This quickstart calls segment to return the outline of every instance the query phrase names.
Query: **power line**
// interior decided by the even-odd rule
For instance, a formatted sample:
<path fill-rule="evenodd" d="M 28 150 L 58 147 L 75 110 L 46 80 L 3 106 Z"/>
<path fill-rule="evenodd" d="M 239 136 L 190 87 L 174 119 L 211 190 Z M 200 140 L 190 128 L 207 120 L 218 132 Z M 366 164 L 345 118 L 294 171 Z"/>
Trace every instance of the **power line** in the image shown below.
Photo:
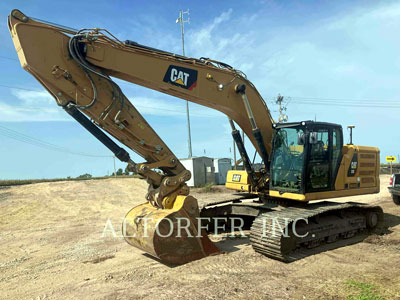
<path fill-rule="evenodd" d="M 373 99 L 354 99 L 344 98 L 316 97 L 294 96 L 287 96 L 287 98 L 301 99 L 306 101 L 309 100 L 317 100 L 330 102 L 335 101 L 363 102 L 363 103 L 367 102 L 373 104 L 371 103 L 376 102 L 380 103 L 383 102 L 387 103 L 391 102 L 396 103 L 400 103 L 400 100 L 395 100 Z M 24 90 L 28 91 L 41 92 L 38 90 L 28 89 L 20 87 L 4 85 L 0 85 L 0 87 L 4 87 L 8 88 Z M 0 58 L 16 61 L 20 61 L 17 59 L 0 55 Z M 120 82 L 125 85 L 130 86 L 129 84 L 125 82 Z M 182 12 L 185 13 L 189 13 L 187 12 Z M 178 18 L 177 22 L 180 19 Z M 183 22 L 187 22 L 186 20 Z M 273 98 L 275 97 L 270 97 Z"/>
<path fill-rule="evenodd" d="M 0 84 L 0 87 L 6 87 L 4 88 L 14 89 L 27 91 L 38 92 L 42 92 L 39 90 L 28 89 L 16 86 L 12 86 Z"/>
<path fill-rule="evenodd" d="M 390 101 L 398 103 L 400 100 L 394 100 L 374 99 L 358 99 L 340 98 L 333 98 L 327 97 L 329 98 L 321 97 L 314 97 L 296 96 L 290 96 L 290 97 L 298 99 L 308 99 L 313 100 L 332 101 L 337 101 L 364 102 L 385 102 Z"/>
<path fill-rule="evenodd" d="M 58 146 L 38 139 L 22 133 L 16 131 L 0 125 L 0 135 L 28 144 L 39 147 L 49 150 L 70 154 L 89 157 L 96 157 L 109 158 L 114 156 L 107 155 L 109 156 L 101 155 L 95 155 L 79 152 L 71 151 L 70 149 Z"/>
<path fill-rule="evenodd" d="M 38 107 L 20 106 L 6 106 L 8 107 L 14 109 L 12 110 L 27 111 L 36 111 L 34 110 L 47 111 L 51 110 L 53 111 L 57 109 L 58 107 L 59 106 L 47 107 Z M 1 106 L 2 102 L 1 104 L 0 102 L 0 108 Z"/>
<path fill-rule="evenodd" d="M 288 98 L 289 98 L 295 102 L 300 103 L 300 102 L 304 103 L 308 103 L 312 104 L 317 103 L 322 103 L 336 105 L 342 106 L 341 105 L 355 104 L 363 106 L 375 105 L 379 106 L 392 105 L 396 105 L 400 106 L 400 100 L 365 100 L 359 99 L 355 100 L 347 99 L 324 98 L 304 97 L 288 96 Z"/>
<path fill-rule="evenodd" d="M 286 97 L 295 102 L 295 103 L 309 105 L 316 105 L 345 106 L 367 108 L 400 108 L 400 100 L 396 100 L 374 99 L 376 100 L 368 99 L 328 98 L 316 97 L 291 96 Z M 0 83 L 0 87 L 27 91 L 38 92 L 42 92 L 39 90 L 29 89 L 17 86 L 13 86 L 1 84 Z M 139 107 L 158 110 L 165 111 L 169 111 L 177 113 L 187 113 L 174 110 L 164 109 L 148 106 L 134 105 L 135 107 Z M 211 115 L 201 114 L 191 114 L 197 116 L 202 116 L 217 117 Z"/>
<path fill-rule="evenodd" d="M 302 97 L 294 96 L 287 96 L 290 100 L 295 102 L 299 104 L 320 105 L 343 106 L 365 107 L 382 108 L 400 108 L 400 100 L 364 100 L 360 99 L 354 100 L 349 99 L 333 98 Z M 0 84 L 0 87 L 27 91 L 38 92 L 42 92 L 38 90 L 28 89 L 16 86 L 12 86 Z M 156 107 L 138 105 L 134 105 L 135 107 L 139 107 L 158 110 L 165 111 L 169 111 L 177 113 L 187 113 L 174 110 L 163 109 Z M 191 115 L 198 116 L 206 116 L 215 117 L 215 116 L 203 114 L 193 114 Z"/>
<path fill-rule="evenodd" d="M 370 108 L 400 108 L 400 105 L 393 105 L 387 104 L 389 105 L 373 104 L 361 104 L 353 103 L 355 104 L 349 103 L 332 103 L 316 102 L 298 101 L 294 101 L 293 103 L 309 105 L 316 105 L 329 106 L 348 107 Z"/>
<path fill-rule="evenodd" d="M 34 110 L 41 111 L 50 110 L 54 110 L 59 107 L 58 106 L 50 107 L 38 107 L 18 106 L 9 106 L 10 108 L 22 111 L 27 110 Z M 183 111 L 175 110 L 155 107 L 138 105 L 134 105 L 134 107 L 142 108 L 147 109 L 152 109 L 156 110 L 165 111 L 182 114 L 187 114 Z M 220 117 L 217 115 L 204 114 L 194 113 L 196 114 L 192 114 L 192 115 L 200 117 L 206 116 L 207 117 Z M 1 102 L 0 105 L 1 107 Z"/>
<path fill-rule="evenodd" d="M 0 58 L 6 59 L 9 60 L 18 61 L 19 63 L 19 60 L 17 59 L 4 56 L 1 56 L 0 54 Z"/>
<path fill-rule="evenodd" d="M 169 109 L 147 106 L 139 105 L 134 105 L 135 107 L 151 109 L 159 110 L 164 111 L 168 111 L 176 113 L 186 114 L 186 112 Z M 23 88 L 15 86 L 4 85 L 0 84 L 0 87 L 5 87 L 5 88 L 21 90 L 27 91 L 38 92 L 42 92 L 38 90 L 36 90 Z M 25 108 L 41 110 L 44 109 L 49 109 L 51 108 L 35 107 L 17 107 L 19 108 Z M 215 117 L 219 117 L 215 115 L 201 114 L 196 113 L 191 115 L 198 116 L 202 116 Z M 17 106 L 10 106 L 12 107 L 16 107 Z"/>
<path fill-rule="evenodd" d="M 398 101 L 390 101 L 386 100 L 376 101 L 361 101 L 357 100 L 353 101 L 343 100 L 318 100 L 303 98 L 294 98 L 296 102 L 301 102 L 318 103 L 337 104 L 350 104 L 369 105 L 387 105 L 385 104 L 391 105 L 400 104 L 400 100 Z"/>
<path fill-rule="evenodd" d="M 355 101 L 335 100 L 318 100 L 302 98 L 303 99 L 297 98 L 291 98 L 295 100 L 293 101 L 316 103 L 338 104 L 347 104 L 374 105 L 378 105 L 391 104 L 389 105 L 399 104 L 400 102 L 383 100 L 381 101 Z"/>

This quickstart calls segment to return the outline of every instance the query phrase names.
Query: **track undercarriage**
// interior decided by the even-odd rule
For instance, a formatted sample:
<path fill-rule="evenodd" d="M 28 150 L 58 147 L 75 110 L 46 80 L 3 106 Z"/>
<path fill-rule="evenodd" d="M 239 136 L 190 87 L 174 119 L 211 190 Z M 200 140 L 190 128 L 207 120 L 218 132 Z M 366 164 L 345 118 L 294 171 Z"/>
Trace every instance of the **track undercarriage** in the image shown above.
<path fill-rule="evenodd" d="M 230 229 L 232 219 L 242 220 L 242 229 L 250 229 L 250 243 L 255 251 L 272 258 L 287 262 L 293 261 L 319 252 L 343 246 L 351 238 L 361 237 L 383 223 L 383 210 L 378 206 L 373 206 L 354 202 L 342 203 L 326 201 L 309 204 L 296 204 L 284 202 L 272 198 L 262 201 L 258 199 L 238 199 L 207 204 L 200 210 L 200 216 L 204 218 L 218 219 L 217 223 L 209 221 L 209 231 L 213 231 L 216 224 L 225 222 L 226 230 Z"/>

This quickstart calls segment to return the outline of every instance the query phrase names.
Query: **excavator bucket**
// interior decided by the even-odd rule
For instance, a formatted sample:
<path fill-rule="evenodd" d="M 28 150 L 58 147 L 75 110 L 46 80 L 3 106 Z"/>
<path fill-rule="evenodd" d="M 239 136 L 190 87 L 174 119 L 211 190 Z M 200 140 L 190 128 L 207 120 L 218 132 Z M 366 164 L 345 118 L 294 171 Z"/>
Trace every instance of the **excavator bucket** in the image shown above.
<path fill-rule="evenodd" d="M 212 255 L 220 254 L 221 252 L 211 241 L 201 226 L 201 220 L 199 217 L 199 212 L 197 200 L 190 196 L 177 196 L 172 208 L 170 209 L 163 209 L 157 208 L 148 203 L 142 204 L 129 211 L 126 216 L 123 225 L 123 232 L 125 240 L 131 245 L 138 248 L 168 264 L 183 264 Z"/>

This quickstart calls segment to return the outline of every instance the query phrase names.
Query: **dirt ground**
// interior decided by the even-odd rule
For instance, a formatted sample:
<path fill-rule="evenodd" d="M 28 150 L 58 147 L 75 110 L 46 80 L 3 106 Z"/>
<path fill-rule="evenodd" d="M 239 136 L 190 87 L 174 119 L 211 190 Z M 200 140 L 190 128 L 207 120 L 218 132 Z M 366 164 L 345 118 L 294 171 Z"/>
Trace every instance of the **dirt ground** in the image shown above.
<path fill-rule="evenodd" d="M 389 176 L 381 176 L 381 194 L 353 197 L 352 201 L 368 202 L 381 205 L 385 212 L 385 231 L 371 236 L 358 243 L 314 255 L 289 264 L 273 260 L 254 252 L 247 238 L 219 238 L 216 244 L 228 253 L 173 267 L 165 265 L 145 255 L 139 250 L 128 245 L 120 236 L 122 219 L 129 209 L 143 202 L 147 187 L 145 182 L 138 179 L 112 179 L 69 182 L 41 183 L 0 189 L 0 299 L 224 299 L 345 299 L 352 296 L 351 281 L 373 286 L 374 292 L 388 299 L 400 299 L 400 207 L 394 205 L 387 190 Z M 201 203 L 232 198 L 232 194 L 226 191 L 215 193 L 193 193 Z M 102 236 L 107 221 L 114 227 L 117 237 L 109 230 Z"/>

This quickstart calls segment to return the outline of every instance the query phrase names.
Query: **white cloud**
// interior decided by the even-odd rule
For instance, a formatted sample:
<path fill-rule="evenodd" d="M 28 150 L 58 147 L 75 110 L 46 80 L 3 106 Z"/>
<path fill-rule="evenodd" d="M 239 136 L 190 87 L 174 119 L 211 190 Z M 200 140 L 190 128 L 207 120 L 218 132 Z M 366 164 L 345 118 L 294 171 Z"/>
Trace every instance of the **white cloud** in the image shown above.
<path fill-rule="evenodd" d="M 71 121 L 72 119 L 63 111 L 54 104 L 54 108 L 42 107 L 36 107 L 12 106 L 5 103 L 0 102 L 0 122 L 33 122 L 56 121 Z"/>
<path fill-rule="evenodd" d="M 185 106 L 174 103 L 168 103 L 167 101 L 155 98 L 145 97 L 127 97 L 130 101 L 142 115 L 168 116 L 181 116 L 185 111 Z"/>
<path fill-rule="evenodd" d="M 11 91 L 13 95 L 17 97 L 24 105 L 31 106 L 37 106 L 50 105 L 50 104 L 54 105 L 56 104 L 54 98 L 46 91 L 29 91 L 13 89 Z"/>
<path fill-rule="evenodd" d="M 64 112 L 62 108 L 58 106 L 51 95 L 46 91 L 27 91 L 14 89 L 12 92 L 19 102 L 15 105 L 11 105 L 8 103 L 0 102 L 0 122 L 19 122 L 61 121 L 71 121 L 72 119 Z M 142 115 L 163 116 L 169 116 L 186 118 L 186 109 L 185 102 L 166 95 L 166 99 L 162 99 L 151 97 L 127 97 Z M 199 117 L 203 118 L 216 117 L 220 117 L 224 115 L 217 111 L 192 103 L 190 103 L 190 113 L 191 117 Z"/>
<path fill-rule="evenodd" d="M 186 27 L 186 51 L 189 56 L 198 57 L 204 56 L 225 62 L 245 72 L 265 98 L 281 93 L 290 96 L 301 96 L 339 98 L 396 99 L 400 91 L 398 83 L 400 75 L 397 70 L 400 66 L 400 49 L 396 33 L 400 28 L 400 3 L 390 4 L 380 3 L 376 6 L 347 9 L 345 13 L 335 14 L 326 19 L 316 18 L 305 18 L 302 25 L 283 19 L 280 23 L 272 24 L 262 17 L 262 12 L 247 15 L 231 9 L 225 10 L 212 20 L 202 25 L 193 23 Z M 185 103 L 156 97 L 132 97 L 131 101 L 143 115 L 185 117 Z M 137 32 L 145 31 L 141 36 L 148 37 L 143 42 L 155 47 L 180 53 L 180 43 L 179 34 L 173 35 L 169 32 L 151 28 L 151 24 L 137 22 L 134 27 Z M 14 93 L 24 106 L 40 105 L 52 107 L 54 101 L 46 91 L 29 93 L 19 91 Z M 223 115 L 210 109 L 191 104 L 191 112 L 194 116 Z M 295 99 L 289 107 L 289 114 L 292 121 L 303 117 L 297 109 L 291 117 L 291 106 L 295 107 Z M 134 36 L 127 30 L 122 36 Z M 318 110 L 308 106 L 305 111 Z M 269 102 L 270 110 L 275 109 Z"/>
<path fill-rule="evenodd" d="M 236 58 L 237 51 L 233 49 L 240 49 L 244 44 L 250 42 L 242 40 L 243 35 L 235 32 L 232 36 L 232 30 L 225 30 L 230 27 L 231 16 L 233 11 L 231 8 L 226 11 L 221 13 L 219 16 L 215 17 L 211 24 L 202 27 L 196 30 L 188 30 L 187 36 L 188 52 L 190 56 L 197 57 L 205 57 L 217 60 L 226 61 L 231 64 L 237 62 L 236 68 L 240 63 Z M 245 67 L 251 66 L 247 60 Z"/>
<path fill-rule="evenodd" d="M 16 98 L 15 105 L 11 105 L 8 103 L 0 102 L 0 122 L 32 122 L 55 121 L 70 121 L 72 120 L 56 103 L 52 96 L 46 91 L 29 91 L 12 89 L 11 92 Z"/>
<path fill-rule="evenodd" d="M 270 110 L 274 110 L 275 106 L 270 99 L 279 93 L 286 96 L 358 99 L 398 99 L 400 75 L 400 45 L 398 41 L 397 33 L 400 29 L 400 3 L 386 4 L 381 2 L 370 7 L 356 6 L 341 13 L 332 14 L 327 18 L 308 18 L 301 24 L 288 20 L 269 26 L 267 22 L 260 17 L 248 16 L 244 18 L 229 10 L 217 17 L 209 24 L 197 29 L 189 29 L 187 36 L 188 53 L 196 58 L 202 56 L 223 61 L 240 70 L 244 71 L 267 101 Z M 295 98 L 289 106 L 289 116 L 291 120 L 314 118 L 317 113 L 318 118 L 344 124 L 349 123 L 349 118 L 354 119 L 354 113 L 351 108 L 343 108 L 340 115 L 329 114 L 330 107 L 324 106 L 298 105 Z M 362 126 L 366 126 L 368 110 L 360 108 L 357 113 L 357 122 Z M 383 109 L 376 109 L 379 115 L 386 113 Z M 398 114 L 392 118 L 399 120 Z M 230 17 L 235 14 L 235 18 Z"/>
<path fill-rule="evenodd" d="M 333 30 L 341 29 L 348 30 L 348 26 L 351 25 L 352 27 L 365 26 L 365 30 L 370 30 L 371 22 L 377 22 L 378 27 L 383 26 L 390 23 L 394 20 L 398 25 L 398 19 L 400 16 L 400 3 L 392 3 L 379 7 L 375 7 L 368 9 L 362 9 L 351 13 L 331 22 L 326 28 Z"/>
<path fill-rule="evenodd" d="M 228 11 L 221 13 L 221 15 L 215 18 L 214 18 L 213 22 L 209 25 L 204 27 L 197 31 L 194 31 L 191 36 L 192 40 L 191 42 L 196 46 L 200 46 L 203 48 L 205 43 L 210 43 L 212 39 L 212 33 L 215 28 L 219 25 L 224 22 L 229 20 L 231 16 L 232 12 L 232 9 L 229 9 Z M 220 49 L 228 44 L 228 40 L 224 39 L 219 42 Z"/>
<path fill-rule="evenodd" d="M 339 13 L 330 14 L 329 18 L 302 17 L 302 23 L 288 19 L 269 26 L 267 21 L 261 17 L 246 17 L 236 16 L 239 12 L 225 12 L 208 24 L 196 29 L 189 29 L 186 36 L 188 55 L 195 57 L 207 57 L 222 61 L 245 72 L 266 100 L 280 93 L 285 96 L 294 96 L 328 98 L 369 99 L 395 100 L 399 98 L 400 90 L 400 53 L 400 46 L 397 33 L 400 29 L 400 3 L 390 3 L 378 2 L 368 7 L 364 5 L 354 6 Z M 361 144 L 380 146 L 385 138 L 380 138 L 383 123 L 396 124 L 400 119 L 397 109 L 339 107 L 297 104 L 294 97 L 287 109 L 290 120 L 315 119 L 338 123 L 344 125 L 355 123 L 360 128 L 357 141 Z M 371 119 L 380 119 L 381 126 L 377 127 L 375 123 L 371 123 Z M 272 101 L 266 101 L 271 111 L 276 107 Z M 371 136 L 377 137 L 371 142 Z"/>
<path fill-rule="evenodd" d="M 186 109 L 185 102 L 181 100 L 177 100 L 171 97 L 165 97 L 170 100 L 159 99 L 154 97 L 127 97 L 130 101 L 142 115 L 165 116 L 183 117 L 186 118 Z M 191 102 L 189 108 L 190 112 L 190 116 L 195 117 L 220 117 L 224 115 L 217 111 L 192 103 Z"/>

